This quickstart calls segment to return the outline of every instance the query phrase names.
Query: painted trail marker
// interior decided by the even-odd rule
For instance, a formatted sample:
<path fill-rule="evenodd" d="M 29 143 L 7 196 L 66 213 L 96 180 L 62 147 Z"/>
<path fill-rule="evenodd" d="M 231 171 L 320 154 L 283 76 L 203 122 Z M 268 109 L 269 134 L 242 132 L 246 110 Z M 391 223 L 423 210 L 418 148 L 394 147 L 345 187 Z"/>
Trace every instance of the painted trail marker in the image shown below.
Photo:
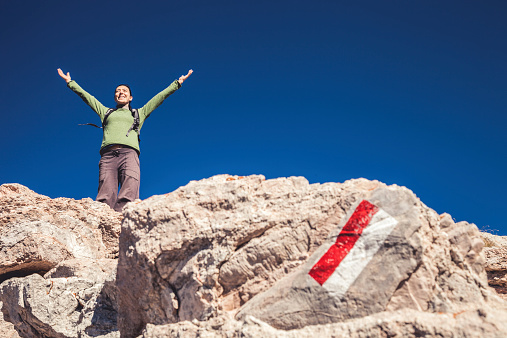
<path fill-rule="evenodd" d="M 349 288 L 367 265 L 382 245 L 388 236 L 399 222 L 384 211 L 368 201 L 363 200 L 357 207 L 339 234 L 336 240 L 310 270 L 309 275 L 318 283 L 328 291 L 339 297 L 345 294 Z"/>

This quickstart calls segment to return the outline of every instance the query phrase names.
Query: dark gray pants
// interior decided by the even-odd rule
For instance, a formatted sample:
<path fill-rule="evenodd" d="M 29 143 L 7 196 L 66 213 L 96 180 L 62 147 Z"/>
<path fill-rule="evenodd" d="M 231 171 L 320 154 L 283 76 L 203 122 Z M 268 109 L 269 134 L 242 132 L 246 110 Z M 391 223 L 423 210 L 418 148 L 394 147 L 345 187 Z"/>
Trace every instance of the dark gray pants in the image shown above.
<path fill-rule="evenodd" d="M 116 211 L 120 212 L 125 204 L 139 198 L 140 174 L 140 167 L 138 154 L 133 148 L 118 148 L 120 149 L 108 150 L 102 153 L 99 165 L 99 179 L 98 194 L 96 200 L 107 204 Z M 121 187 L 118 194 L 119 185 Z"/>

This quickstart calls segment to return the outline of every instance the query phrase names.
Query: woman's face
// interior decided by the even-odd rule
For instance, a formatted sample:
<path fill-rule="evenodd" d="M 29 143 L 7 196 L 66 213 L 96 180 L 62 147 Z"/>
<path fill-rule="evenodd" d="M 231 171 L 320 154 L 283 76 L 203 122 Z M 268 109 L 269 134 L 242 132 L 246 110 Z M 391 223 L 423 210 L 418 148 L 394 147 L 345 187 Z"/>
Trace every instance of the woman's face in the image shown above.
<path fill-rule="evenodd" d="M 121 85 L 116 88 L 114 96 L 115 102 L 119 105 L 125 105 L 132 101 L 133 97 L 131 96 L 129 88 L 125 86 Z"/>

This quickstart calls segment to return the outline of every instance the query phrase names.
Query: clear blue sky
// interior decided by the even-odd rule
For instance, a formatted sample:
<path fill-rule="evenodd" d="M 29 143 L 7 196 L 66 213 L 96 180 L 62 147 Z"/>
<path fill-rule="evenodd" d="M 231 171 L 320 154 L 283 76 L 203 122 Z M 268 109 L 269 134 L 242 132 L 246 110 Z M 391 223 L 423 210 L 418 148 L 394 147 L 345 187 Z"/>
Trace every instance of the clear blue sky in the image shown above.
<path fill-rule="evenodd" d="M 49 197 L 96 198 L 101 130 L 78 123 L 100 123 L 97 115 L 74 94 L 57 74 L 57 67 L 70 72 L 73 79 L 107 106 L 114 106 L 113 92 L 117 83 L 130 83 L 134 95 L 133 106 L 138 108 L 190 68 L 195 72 L 146 122 L 141 132 L 141 198 L 169 192 L 189 182 L 219 174 L 264 174 L 267 178 L 305 176 L 311 183 L 338 182 L 361 177 L 409 187 L 425 204 L 440 213 L 449 212 L 457 222 L 465 220 L 507 236 L 507 225 L 504 219 L 507 163 L 506 125 L 507 119 L 507 1 L 488 1 L 344 1 L 202 0 L 170 1 L 2 1 L 0 7 L 0 52 L 0 98 L 3 120 L 1 138 L 0 183 L 17 182 Z"/>

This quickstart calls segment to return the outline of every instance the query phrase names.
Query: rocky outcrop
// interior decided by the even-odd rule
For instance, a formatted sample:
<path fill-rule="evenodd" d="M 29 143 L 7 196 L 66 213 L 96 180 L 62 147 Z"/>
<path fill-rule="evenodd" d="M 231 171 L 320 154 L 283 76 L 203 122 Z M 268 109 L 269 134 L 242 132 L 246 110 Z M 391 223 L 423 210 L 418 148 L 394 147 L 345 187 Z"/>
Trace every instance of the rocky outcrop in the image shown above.
<path fill-rule="evenodd" d="M 507 300 L 507 237 L 498 236 L 488 233 L 481 233 L 485 246 L 484 250 L 486 258 L 486 262 L 485 269 L 487 273 L 489 285 L 494 288 L 499 295 L 504 299 Z"/>
<path fill-rule="evenodd" d="M 0 282 L 9 278 L 19 276 L 26 276 L 33 273 L 44 274 L 61 262 L 73 258 L 86 258 L 90 259 L 115 258 L 118 254 L 118 238 L 122 216 L 101 203 L 93 201 L 89 198 L 78 201 L 67 198 L 52 199 L 46 196 L 40 195 L 19 184 L 5 184 L 0 187 Z"/>
<path fill-rule="evenodd" d="M 116 323 L 117 309 L 115 280 L 118 251 L 118 240 L 122 215 L 112 210 L 104 204 L 87 199 L 78 201 L 66 198 L 53 199 L 36 193 L 25 187 L 18 184 L 5 184 L 0 187 L 0 281 L 4 281 L 0 286 L 0 300 L 4 321 L 0 321 L 1 337 L 16 337 L 18 333 L 23 337 L 56 337 L 119 336 Z"/>
<path fill-rule="evenodd" d="M 444 332 L 462 324 L 468 336 L 493 335 L 497 332 L 507 333 L 507 327 L 500 318 L 507 315 L 507 307 L 488 286 L 484 265 L 483 244 L 476 226 L 465 222 L 455 223 L 449 215 L 439 215 L 419 201 L 408 189 L 360 179 L 343 183 L 310 184 L 303 178 L 284 178 L 266 181 L 262 176 L 251 176 L 240 179 L 224 176 L 217 176 L 210 179 L 191 183 L 167 195 L 154 197 L 137 204 L 130 204 L 125 208 L 121 234 L 117 285 L 119 289 L 119 329 L 123 336 L 132 337 L 144 331 L 143 336 L 155 336 L 165 330 L 178 335 L 201 330 L 227 335 L 239 332 L 234 323 L 251 321 L 256 329 L 270 327 L 263 333 L 294 330 L 317 330 L 316 325 L 330 325 L 335 329 L 352 330 L 355 318 L 371 318 L 372 327 L 363 332 L 367 336 L 384 330 L 376 324 L 394 316 L 400 321 L 393 325 L 400 326 L 427 318 L 420 326 L 428 332 Z M 366 201 L 383 212 L 374 229 L 393 227 L 386 235 L 376 230 L 363 229 L 369 233 L 351 257 L 353 249 L 340 247 L 338 239 L 362 201 Z M 332 260 L 344 253 L 352 258 L 344 265 L 349 267 L 329 285 L 312 277 L 311 271 L 333 246 Z M 440 328 L 439 315 L 452 318 L 447 329 Z M 407 325 L 401 332 L 414 329 L 414 325 Z"/>
<path fill-rule="evenodd" d="M 90 200 L 52 199 L 39 195 L 20 185 L 0 186 L 0 258 L 0 267 L 5 280 L 0 286 L 0 299 L 6 332 L 26 337 L 119 337 L 181 337 L 210 336 L 281 337 L 321 336 L 380 337 L 390 336 L 499 337 L 507 336 L 507 305 L 487 283 L 504 285 L 505 274 L 502 238 L 481 236 L 475 225 L 464 222 L 455 223 L 449 214 L 440 215 L 427 207 L 407 188 L 361 179 L 338 183 L 312 184 L 300 177 L 267 180 L 257 175 L 245 177 L 221 175 L 191 183 L 171 193 L 128 204 L 124 209 L 119 246 L 117 241 L 121 216 L 104 205 Z M 30 270 L 30 264 L 36 264 L 37 269 Z"/>

